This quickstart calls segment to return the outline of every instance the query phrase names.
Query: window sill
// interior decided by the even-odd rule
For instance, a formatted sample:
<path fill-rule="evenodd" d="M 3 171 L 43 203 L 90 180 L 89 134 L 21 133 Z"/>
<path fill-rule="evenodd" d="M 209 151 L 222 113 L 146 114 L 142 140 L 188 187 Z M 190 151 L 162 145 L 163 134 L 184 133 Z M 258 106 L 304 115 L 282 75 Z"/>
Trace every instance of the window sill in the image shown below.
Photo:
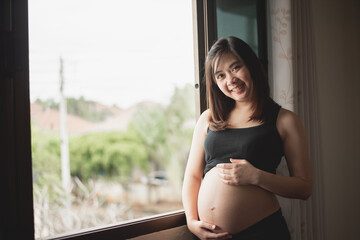
<path fill-rule="evenodd" d="M 110 226 L 88 229 L 82 231 L 64 234 L 51 237 L 45 239 L 52 240 L 63 240 L 67 239 L 78 240 L 85 240 L 100 239 L 104 240 L 117 239 L 123 239 L 134 238 L 140 236 L 173 228 L 181 226 L 186 225 L 186 220 L 184 210 L 175 211 L 166 213 L 153 216 L 132 220 L 118 224 L 110 225 Z"/>

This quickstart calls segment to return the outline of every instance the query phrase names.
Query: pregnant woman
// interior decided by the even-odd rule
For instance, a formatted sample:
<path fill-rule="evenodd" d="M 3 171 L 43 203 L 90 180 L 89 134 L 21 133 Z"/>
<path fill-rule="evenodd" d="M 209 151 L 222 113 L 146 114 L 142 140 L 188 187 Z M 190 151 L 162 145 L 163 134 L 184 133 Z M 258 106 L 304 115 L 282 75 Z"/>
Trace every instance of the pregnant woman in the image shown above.
<path fill-rule="evenodd" d="M 205 78 L 207 86 L 209 109 L 203 112 L 196 125 L 183 183 L 183 203 L 189 230 L 201 239 L 290 239 L 290 235 L 279 205 L 276 195 L 291 198 L 307 199 L 312 194 L 312 177 L 308 151 L 307 138 L 302 124 L 297 116 L 292 112 L 282 108 L 270 98 L 270 92 L 267 78 L 256 55 L 246 43 L 236 37 L 231 37 L 224 39 L 220 39 L 213 45 L 208 54 L 205 65 Z M 284 176 L 276 175 L 276 169 L 283 155 L 289 168 L 290 176 Z"/>

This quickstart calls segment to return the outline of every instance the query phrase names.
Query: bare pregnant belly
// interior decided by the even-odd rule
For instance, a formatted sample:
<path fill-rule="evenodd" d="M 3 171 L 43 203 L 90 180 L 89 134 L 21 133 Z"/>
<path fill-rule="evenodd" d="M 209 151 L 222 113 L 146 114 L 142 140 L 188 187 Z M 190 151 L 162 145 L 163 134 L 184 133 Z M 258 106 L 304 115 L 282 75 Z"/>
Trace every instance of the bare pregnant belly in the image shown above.
<path fill-rule="evenodd" d="M 216 166 L 205 175 L 200 188 L 198 198 L 198 212 L 200 220 L 217 225 L 217 232 L 224 231 L 234 234 L 243 230 L 270 215 L 279 209 L 279 204 L 275 195 L 257 186 L 233 186 L 225 184 L 220 180 Z"/>

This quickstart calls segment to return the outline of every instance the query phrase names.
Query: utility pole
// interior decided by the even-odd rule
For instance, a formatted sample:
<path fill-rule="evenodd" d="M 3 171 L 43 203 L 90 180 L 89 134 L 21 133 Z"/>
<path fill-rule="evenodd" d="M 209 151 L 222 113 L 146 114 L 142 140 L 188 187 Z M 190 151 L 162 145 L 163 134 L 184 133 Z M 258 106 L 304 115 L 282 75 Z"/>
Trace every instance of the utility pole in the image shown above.
<path fill-rule="evenodd" d="M 63 187 L 67 214 L 68 218 L 66 222 L 67 228 L 71 228 L 72 223 L 71 218 L 71 195 L 70 197 L 71 190 L 70 179 L 71 181 L 70 172 L 69 147 L 67 129 L 67 110 L 66 99 L 64 93 L 64 79 L 63 60 L 61 56 L 60 58 L 60 98 L 60 127 L 61 149 L 61 165 L 62 185 Z"/>
<path fill-rule="evenodd" d="M 62 184 L 63 188 L 66 193 L 66 194 L 70 194 L 70 175 L 69 152 L 69 146 L 68 142 L 67 125 L 67 112 L 66 99 L 64 93 L 64 87 L 63 64 L 63 60 L 60 56 L 60 126 L 61 148 L 61 160 L 62 166 L 61 164 L 62 176 Z"/>

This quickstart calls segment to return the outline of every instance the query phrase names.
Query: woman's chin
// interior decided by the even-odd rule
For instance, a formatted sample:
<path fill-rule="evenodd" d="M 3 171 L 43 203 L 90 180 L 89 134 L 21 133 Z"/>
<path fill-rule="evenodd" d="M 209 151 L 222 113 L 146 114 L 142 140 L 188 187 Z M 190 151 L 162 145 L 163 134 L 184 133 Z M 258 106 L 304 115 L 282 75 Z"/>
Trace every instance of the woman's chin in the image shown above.
<path fill-rule="evenodd" d="M 240 94 L 232 95 L 232 96 L 231 98 L 237 102 L 249 102 L 249 99 L 245 93 L 244 94 Z"/>

